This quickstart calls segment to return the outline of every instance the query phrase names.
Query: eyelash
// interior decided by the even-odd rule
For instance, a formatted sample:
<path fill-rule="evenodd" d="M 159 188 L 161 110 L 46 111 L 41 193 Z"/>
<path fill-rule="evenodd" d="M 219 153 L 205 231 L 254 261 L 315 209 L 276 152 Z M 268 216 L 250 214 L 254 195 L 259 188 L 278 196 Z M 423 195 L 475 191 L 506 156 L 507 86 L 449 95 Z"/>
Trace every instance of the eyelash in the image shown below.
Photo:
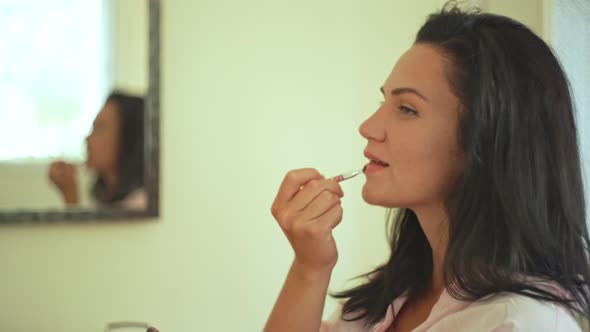
<path fill-rule="evenodd" d="M 403 105 L 399 107 L 400 111 L 402 111 L 402 113 L 414 116 L 418 115 L 416 114 L 418 113 L 414 110 L 406 106 L 403 106 Z"/>
<path fill-rule="evenodd" d="M 416 116 L 418 115 L 418 112 L 411 108 L 403 105 L 402 105 L 398 107 L 398 108 L 402 113 L 407 115 Z M 383 106 L 385 102 L 381 101 L 380 104 L 381 108 Z"/>

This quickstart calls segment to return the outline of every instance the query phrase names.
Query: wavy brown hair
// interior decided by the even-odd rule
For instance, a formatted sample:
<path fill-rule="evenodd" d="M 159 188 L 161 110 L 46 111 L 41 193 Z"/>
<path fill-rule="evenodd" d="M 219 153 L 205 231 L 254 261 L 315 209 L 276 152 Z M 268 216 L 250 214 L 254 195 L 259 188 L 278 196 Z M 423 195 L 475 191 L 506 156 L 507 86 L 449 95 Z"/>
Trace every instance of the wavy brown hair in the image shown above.
<path fill-rule="evenodd" d="M 144 100 L 142 97 L 130 95 L 119 91 L 113 91 L 107 98 L 105 103 L 110 102 L 114 103 L 117 109 L 117 113 L 120 119 L 120 133 L 118 165 L 119 182 L 115 191 L 112 196 L 105 197 L 106 183 L 103 177 L 98 175 L 91 191 L 93 198 L 102 203 L 106 204 L 119 202 L 136 189 L 141 188 L 144 184 Z"/>
<path fill-rule="evenodd" d="M 589 240 L 586 222 L 585 200 L 574 108 L 567 78 L 555 55 L 547 44 L 524 25 L 507 17 L 479 12 L 475 9 L 461 10 L 455 2 L 449 2 L 442 10 L 429 16 L 417 35 L 414 43 L 434 46 L 448 63 L 447 74 L 451 87 L 461 104 L 459 138 L 466 160 L 463 174 L 446 206 L 449 216 L 449 242 L 444 264 L 445 285 L 451 296 L 460 300 L 471 301 L 502 292 L 515 293 L 539 300 L 556 303 L 573 312 L 590 316 L 590 292 Z M 363 285 L 332 295 L 346 300 L 341 314 L 349 320 L 364 319 L 369 324 L 379 321 L 392 301 L 407 291 L 410 299 L 419 296 L 429 288 L 432 276 L 432 251 L 413 210 L 402 208 L 391 223 L 389 237 L 392 253 L 385 264 L 363 276 L 367 279 Z M 567 294 L 566 298 L 520 278 L 524 276 L 558 284 Z"/>

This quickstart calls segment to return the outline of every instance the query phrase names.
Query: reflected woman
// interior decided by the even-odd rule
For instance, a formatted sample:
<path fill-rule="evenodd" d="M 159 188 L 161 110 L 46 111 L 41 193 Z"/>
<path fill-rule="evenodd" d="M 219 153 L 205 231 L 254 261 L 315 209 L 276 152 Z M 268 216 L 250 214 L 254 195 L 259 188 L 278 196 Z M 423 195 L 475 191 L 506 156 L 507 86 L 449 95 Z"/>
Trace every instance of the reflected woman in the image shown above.
<path fill-rule="evenodd" d="M 95 179 L 91 189 L 92 198 L 97 204 L 127 209 L 147 209 L 147 197 L 144 187 L 144 123 L 143 119 L 144 107 L 144 102 L 143 98 L 128 95 L 115 91 L 109 95 L 103 107 L 94 120 L 91 134 L 86 138 L 87 152 L 86 167 L 94 173 Z M 80 205 L 79 185 L 76 174 L 76 165 L 60 160 L 52 163 L 49 168 L 49 178 L 60 192 L 65 203 L 69 205 Z"/>

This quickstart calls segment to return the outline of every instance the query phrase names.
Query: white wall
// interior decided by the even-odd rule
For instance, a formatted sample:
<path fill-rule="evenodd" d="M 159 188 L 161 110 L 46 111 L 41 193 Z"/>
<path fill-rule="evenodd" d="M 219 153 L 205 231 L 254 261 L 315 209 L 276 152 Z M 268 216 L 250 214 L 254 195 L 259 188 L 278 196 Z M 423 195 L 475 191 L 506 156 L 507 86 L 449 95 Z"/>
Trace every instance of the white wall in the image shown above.
<path fill-rule="evenodd" d="M 583 171 L 585 180 L 586 210 L 590 211 L 588 207 L 590 192 L 590 69 L 589 61 L 590 57 L 590 3 L 586 0 L 547 0 L 551 15 L 548 15 L 552 45 L 568 77 L 576 111 L 576 118 L 579 137 Z M 590 320 L 582 320 L 583 331 L 590 331 Z M 590 226 L 587 216 L 587 224 Z"/>
<path fill-rule="evenodd" d="M 587 197 L 588 198 L 590 169 L 590 67 L 590 3 L 586 0 L 552 0 L 553 6 L 553 14 L 551 18 L 553 45 L 568 76 L 573 94 L 577 113 L 577 117 L 586 182 Z"/>

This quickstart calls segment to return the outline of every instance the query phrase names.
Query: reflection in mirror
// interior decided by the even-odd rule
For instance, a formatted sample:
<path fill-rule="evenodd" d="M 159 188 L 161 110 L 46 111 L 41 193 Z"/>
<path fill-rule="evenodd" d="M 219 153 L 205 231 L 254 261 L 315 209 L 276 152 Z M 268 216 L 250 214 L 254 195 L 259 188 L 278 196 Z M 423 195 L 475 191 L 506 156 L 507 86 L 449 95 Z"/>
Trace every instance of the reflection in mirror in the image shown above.
<path fill-rule="evenodd" d="M 93 122 L 92 130 L 86 138 L 86 158 L 85 165 L 89 172 L 92 183 L 89 191 L 92 200 L 100 204 L 113 204 L 122 208 L 142 210 L 146 208 L 147 200 L 146 193 L 143 187 L 143 164 L 144 160 L 143 147 L 144 138 L 143 129 L 143 121 L 144 103 L 143 98 L 127 95 L 114 91 L 106 100 L 104 105 Z M 58 190 L 64 202 L 70 205 L 81 205 L 81 200 L 76 165 L 65 160 L 56 160 L 50 164 L 48 172 L 49 179 Z"/>
<path fill-rule="evenodd" d="M 157 143 L 157 94 L 158 0 L 51 0 L 35 1 L 3 0 L 0 4 L 0 32 L 3 36 L 0 64 L 0 98 L 4 101 L 0 113 L 0 140 L 5 143 L 0 150 L 0 213 L 20 211 L 39 213 L 46 211 L 86 211 L 85 216 L 101 215 L 100 210 L 117 211 L 137 212 L 158 211 L 148 205 L 153 194 L 157 167 L 153 150 Z M 150 173 L 152 178 L 146 181 L 146 173 Z"/>

